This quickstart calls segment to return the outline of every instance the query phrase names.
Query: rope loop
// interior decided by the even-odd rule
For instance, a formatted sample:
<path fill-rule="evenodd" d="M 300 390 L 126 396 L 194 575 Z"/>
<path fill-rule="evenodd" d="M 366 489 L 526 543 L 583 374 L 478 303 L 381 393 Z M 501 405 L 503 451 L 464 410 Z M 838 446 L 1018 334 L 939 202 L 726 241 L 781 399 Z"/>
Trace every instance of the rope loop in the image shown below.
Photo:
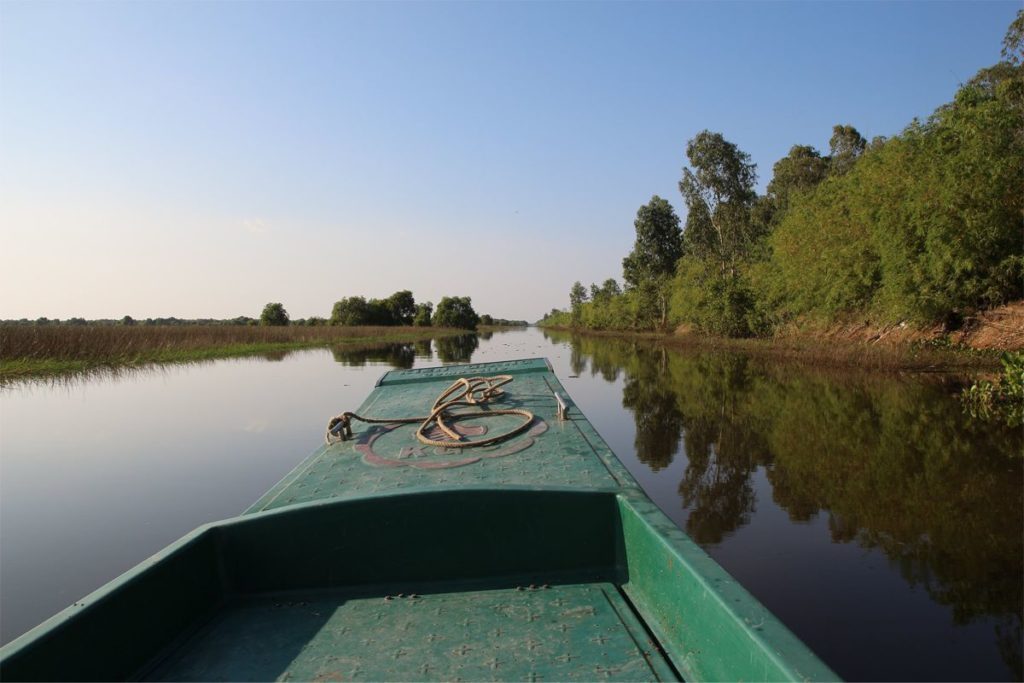
<path fill-rule="evenodd" d="M 491 445 L 521 433 L 530 427 L 534 418 L 533 412 L 512 408 L 494 410 L 486 409 L 487 403 L 505 394 L 503 386 L 513 381 L 511 374 L 488 377 L 460 378 L 442 392 L 434 402 L 429 415 L 421 417 L 395 418 L 373 418 L 361 416 L 352 412 L 344 412 L 330 419 L 326 429 L 325 440 L 328 445 L 351 438 L 353 434 L 351 423 L 353 419 L 370 424 L 391 424 L 420 423 L 415 433 L 420 442 L 434 447 L 459 449 Z M 451 425 L 463 419 L 494 417 L 502 415 L 515 415 L 523 418 L 523 422 L 505 433 L 474 441 L 465 440 Z M 427 435 L 434 425 L 449 439 L 434 439 Z M 451 409 L 458 406 L 480 407 L 479 411 L 467 412 L 455 412 Z"/>

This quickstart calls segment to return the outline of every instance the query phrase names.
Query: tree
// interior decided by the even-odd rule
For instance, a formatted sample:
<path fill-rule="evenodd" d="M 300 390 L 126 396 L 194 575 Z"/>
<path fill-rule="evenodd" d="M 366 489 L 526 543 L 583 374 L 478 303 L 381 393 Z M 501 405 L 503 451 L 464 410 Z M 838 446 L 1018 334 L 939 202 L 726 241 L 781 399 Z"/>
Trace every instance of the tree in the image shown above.
<path fill-rule="evenodd" d="M 428 302 L 421 304 L 416 304 L 413 322 L 414 325 L 423 327 L 430 326 L 433 313 L 433 306 L 432 302 Z"/>
<path fill-rule="evenodd" d="M 786 156 L 775 163 L 773 167 L 773 179 L 768 183 L 766 195 L 756 198 L 751 211 L 754 232 L 763 235 L 770 233 L 778 224 L 790 207 L 792 197 L 799 193 L 810 192 L 828 176 L 830 165 L 830 159 L 822 156 L 814 147 L 805 145 L 794 145 Z"/>
<path fill-rule="evenodd" d="M 654 195 L 648 203 L 639 208 L 634 223 L 636 234 L 633 250 L 623 260 L 623 276 L 628 289 L 635 290 L 635 294 L 643 303 L 638 310 L 654 312 L 653 317 L 640 316 L 639 327 L 649 327 L 659 322 L 663 327 L 667 320 L 669 292 L 668 287 L 677 262 L 683 252 L 682 237 L 679 219 L 671 205 L 664 198 Z"/>
<path fill-rule="evenodd" d="M 132 326 L 136 324 L 136 322 L 130 315 L 126 315 L 120 320 L 119 324 L 125 326 Z"/>
<path fill-rule="evenodd" d="M 267 303 L 260 316 L 260 324 L 266 326 L 287 326 L 289 323 L 289 315 L 281 303 Z"/>
<path fill-rule="evenodd" d="M 687 155 L 693 168 L 684 168 L 679 187 L 689 209 L 683 239 L 685 251 L 699 258 L 717 260 L 723 272 L 735 272 L 736 263 L 747 255 L 760 235 L 751 219 L 751 210 L 755 200 L 756 165 L 751 163 L 749 155 L 739 150 L 736 145 L 725 140 L 722 135 L 705 130 L 688 142 Z"/>
<path fill-rule="evenodd" d="M 673 311 L 683 319 L 709 331 L 736 336 L 746 336 L 752 332 L 750 321 L 754 300 L 744 275 L 745 269 L 754 259 L 772 222 L 771 207 L 764 201 L 757 203 L 755 190 L 756 170 L 748 155 L 717 133 L 703 131 L 687 144 L 687 155 L 693 168 L 685 168 L 679 186 L 688 207 L 688 215 L 683 237 L 686 254 L 679 264 L 679 275 L 673 298 Z M 759 208 L 760 218 L 755 221 L 754 208 Z M 797 156 L 806 156 L 801 149 Z"/>
<path fill-rule="evenodd" d="M 852 125 L 835 125 L 833 129 L 833 134 L 830 140 L 831 159 L 830 164 L 830 172 L 834 175 L 841 175 L 847 173 L 866 148 L 867 142 Z"/>
<path fill-rule="evenodd" d="M 358 296 L 344 298 L 334 304 L 330 321 L 330 325 L 352 326 L 369 325 L 372 315 L 370 307 L 364 297 Z"/>
<path fill-rule="evenodd" d="M 617 281 L 613 278 L 609 278 L 601 285 L 591 284 L 590 291 L 590 300 L 596 303 L 606 302 L 615 297 L 621 295 L 622 291 Z"/>
<path fill-rule="evenodd" d="M 494 321 L 492 316 L 488 314 L 484 314 L 480 316 L 480 321 L 479 321 L 481 325 L 489 326 L 494 325 Z"/>
<path fill-rule="evenodd" d="M 459 297 L 442 297 L 438 304 L 432 320 L 434 326 L 475 330 L 479 322 L 479 318 L 472 306 L 470 297 Z"/>
<path fill-rule="evenodd" d="M 389 298 L 385 300 L 384 304 L 388 311 L 392 324 L 401 325 L 412 325 L 416 311 L 416 305 L 412 292 L 408 290 L 402 290 L 392 294 Z"/>
<path fill-rule="evenodd" d="M 578 325 L 579 323 L 583 304 L 587 301 L 588 297 L 587 291 L 579 281 L 576 281 L 571 288 L 569 297 L 572 314 L 573 325 Z"/>
<path fill-rule="evenodd" d="M 670 276 L 674 273 L 676 262 L 682 254 L 682 247 L 680 221 L 669 202 L 655 194 L 649 202 L 638 209 L 634 224 L 636 235 L 633 250 L 623 260 L 624 277 L 628 287 L 635 287 L 643 281 L 659 276 Z"/>
<path fill-rule="evenodd" d="M 1013 66 L 1021 66 L 1024 61 L 1024 10 L 1018 10 L 1017 16 L 1010 25 L 1004 38 L 1001 53 L 1003 60 Z"/>
<path fill-rule="evenodd" d="M 767 187 L 767 194 L 776 200 L 780 208 L 785 208 L 790 194 L 795 191 L 806 191 L 814 188 L 827 177 L 829 169 L 829 158 L 823 158 L 814 147 L 805 145 L 793 145 L 787 156 L 779 160 L 773 167 L 773 177 Z"/>

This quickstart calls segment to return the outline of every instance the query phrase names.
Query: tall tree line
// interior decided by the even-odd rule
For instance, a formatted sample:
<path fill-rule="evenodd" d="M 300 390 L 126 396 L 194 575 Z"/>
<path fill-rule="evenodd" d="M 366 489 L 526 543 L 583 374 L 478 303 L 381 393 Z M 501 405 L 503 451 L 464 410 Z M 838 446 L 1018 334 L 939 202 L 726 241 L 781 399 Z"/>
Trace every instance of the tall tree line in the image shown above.
<path fill-rule="evenodd" d="M 570 292 L 570 312 L 547 315 L 545 323 L 609 329 L 656 329 L 685 324 L 716 335 L 745 336 L 767 334 L 780 325 L 803 320 L 837 321 L 867 318 L 879 323 L 905 321 L 956 325 L 965 315 L 1024 297 L 1024 14 L 1021 10 L 1007 32 L 1000 62 L 982 70 L 925 121 L 915 120 L 897 136 L 867 141 L 851 124 L 834 126 L 827 156 L 809 145 L 795 145 L 775 164 L 764 196 L 756 194 L 757 172 L 749 156 L 718 132 L 702 131 L 689 141 L 679 189 L 688 211 L 683 225 L 667 200 L 655 196 L 637 211 L 634 248 L 623 260 L 623 289 L 614 279 L 588 289 L 577 281 Z"/>

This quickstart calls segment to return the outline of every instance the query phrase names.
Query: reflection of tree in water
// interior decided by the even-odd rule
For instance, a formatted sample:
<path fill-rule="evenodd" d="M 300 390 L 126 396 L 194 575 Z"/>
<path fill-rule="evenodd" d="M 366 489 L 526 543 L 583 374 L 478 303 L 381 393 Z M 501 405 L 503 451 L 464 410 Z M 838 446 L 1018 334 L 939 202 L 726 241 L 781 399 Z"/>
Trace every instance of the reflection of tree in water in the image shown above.
<path fill-rule="evenodd" d="M 756 422 L 745 409 L 744 393 L 752 381 L 748 358 L 732 355 L 694 357 L 690 363 L 676 364 L 671 381 L 678 387 L 679 404 L 685 429 L 685 442 L 688 464 L 679 488 L 684 506 L 692 509 L 685 527 L 700 544 L 718 543 L 728 534 L 749 522 L 756 503 L 751 476 L 758 466 L 771 462 Z"/>
<path fill-rule="evenodd" d="M 265 360 L 272 362 L 280 362 L 292 352 L 289 350 L 278 350 L 276 351 L 269 351 L 260 353 L 259 356 Z"/>
<path fill-rule="evenodd" d="M 623 406 L 633 412 L 636 426 L 634 445 L 638 459 L 657 471 L 670 465 L 679 447 L 683 427 L 682 418 L 676 406 L 676 395 L 662 379 L 668 357 L 664 350 L 655 351 L 647 349 L 636 352 L 636 362 L 632 371 L 627 377 L 623 392 Z"/>
<path fill-rule="evenodd" d="M 543 336 L 553 344 L 558 344 L 571 342 L 570 353 L 570 367 L 573 374 L 579 375 L 584 372 L 589 361 L 591 376 L 599 375 L 609 383 L 617 380 L 622 369 L 624 352 L 620 347 L 627 346 L 631 351 L 634 347 L 617 340 L 610 339 L 574 336 L 566 332 L 541 329 Z"/>
<path fill-rule="evenodd" d="M 443 362 L 448 363 L 460 363 L 469 362 L 473 353 L 479 346 L 479 341 L 476 334 L 465 334 L 467 335 L 448 336 L 435 339 L 437 358 Z"/>
<path fill-rule="evenodd" d="M 395 368 L 408 369 L 413 367 L 417 353 L 415 345 L 407 343 L 387 343 L 364 346 L 341 345 L 332 347 L 331 351 L 335 361 L 349 367 L 363 367 L 369 362 L 385 363 Z"/>
<path fill-rule="evenodd" d="M 758 397 L 773 418 L 770 444 L 777 460 L 768 473 L 776 502 L 796 518 L 827 510 L 833 541 L 856 541 L 860 546 L 882 549 L 909 584 L 922 587 L 936 603 L 952 606 L 954 623 L 965 624 L 982 617 L 997 618 L 996 636 L 1003 659 L 1017 678 L 1024 676 L 1020 635 L 1024 594 L 1024 533 L 1022 475 L 1024 436 L 1019 431 L 969 420 L 948 388 L 941 383 L 903 382 L 888 378 L 815 376 L 804 374 L 765 383 Z"/>
<path fill-rule="evenodd" d="M 432 343 L 430 339 L 414 342 L 414 346 L 415 356 L 419 358 L 429 359 L 432 358 Z"/>
<path fill-rule="evenodd" d="M 490 330 L 477 331 L 477 335 L 480 339 L 485 341 L 489 340 L 494 336 L 494 332 Z"/>
<path fill-rule="evenodd" d="M 571 348 L 570 353 L 570 369 L 573 375 L 582 375 L 587 366 L 587 358 L 581 351 L 578 346 L 574 344 Z"/>
<path fill-rule="evenodd" d="M 951 606 L 955 623 L 964 624 L 983 617 L 995 620 L 994 638 L 1012 677 L 1022 678 L 1022 607 L 1024 603 L 1024 493 L 1022 489 L 1024 434 L 997 425 L 976 423 L 965 417 L 951 389 L 941 382 L 776 365 L 735 355 L 667 353 L 647 346 L 602 338 L 573 339 L 574 364 L 626 372 L 623 405 L 634 413 L 637 457 L 655 470 L 668 466 L 682 438 L 688 462 L 679 490 L 683 505 L 690 509 L 686 530 L 698 543 L 716 543 L 748 521 L 756 505 L 751 476 L 762 467 L 772 488 L 772 499 L 796 521 L 807 521 L 821 513 L 826 515 L 833 541 L 882 549 L 910 585 L 922 587 L 935 602 Z"/>

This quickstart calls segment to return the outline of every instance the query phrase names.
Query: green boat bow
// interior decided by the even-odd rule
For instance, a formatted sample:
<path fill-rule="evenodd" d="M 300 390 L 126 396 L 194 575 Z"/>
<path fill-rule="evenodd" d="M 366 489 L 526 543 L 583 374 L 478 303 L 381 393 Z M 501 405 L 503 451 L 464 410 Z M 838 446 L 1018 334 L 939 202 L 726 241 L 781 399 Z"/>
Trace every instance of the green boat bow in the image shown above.
<path fill-rule="evenodd" d="M 430 445 L 447 438 L 438 424 L 427 425 L 418 440 L 416 423 L 354 423 L 352 438 L 322 446 L 240 516 L 200 528 L 0 650 L 0 676 L 5 680 L 467 680 L 837 680 L 837 676 L 658 509 L 571 402 L 544 359 L 388 372 L 356 413 L 373 417 L 421 416 L 455 378 L 505 374 L 514 379 L 501 394 L 474 408 L 479 417 L 458 416 L 446 426 L 467 442 L 517 430 L 528 413 L 534 417 L 513 436 L 476 449 Z"/>

